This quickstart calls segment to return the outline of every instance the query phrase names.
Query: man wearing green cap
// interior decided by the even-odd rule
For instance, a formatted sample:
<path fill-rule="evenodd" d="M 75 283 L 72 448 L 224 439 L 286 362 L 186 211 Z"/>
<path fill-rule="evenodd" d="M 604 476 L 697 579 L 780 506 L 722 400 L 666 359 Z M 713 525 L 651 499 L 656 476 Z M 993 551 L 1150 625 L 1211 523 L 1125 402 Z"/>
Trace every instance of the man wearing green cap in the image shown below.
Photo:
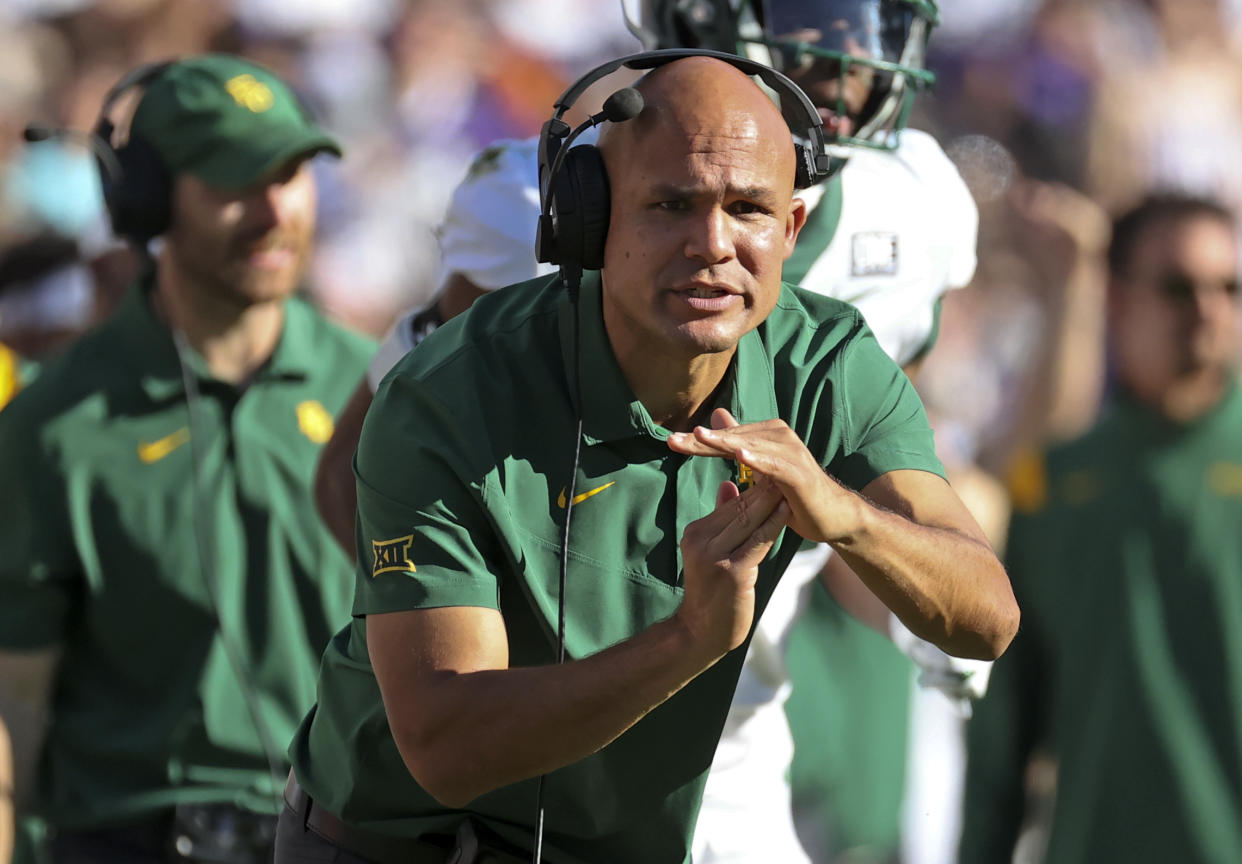
<path fill-rule="evenodd" d="M 349 562 L 321 527 L 310 496 L 313 467 L 352 385 L 364 369 L 373 346 L 335 326 L 294 295 L 311 252 L 317 195 L 308 160 L 319 152 L 341 153 L 337 144 L 313 123 L 286 84 L 266 70 L 234 57 L 213 54 L 140 70 L 108 94 L 98 131 L 115 153 L 119 167 L 104 173 L 105 196 L 116 232 L 144 250 L 158 237 L 150 264 L 115 314 L 83 338 L 4 410 L 0 424 L 0 654 L 0 710 L 14 742 L 16 801 L 53 826 L 52 857 L 57 862 L 269 861 L 271 833 L 286 771 L 285 746 L 313 699 L 318 658 L 330 635 L 349 619 L 352 584 Z M 123 145 L 113 140 L 109 110 L 129 90 L 143 91 Z"/>

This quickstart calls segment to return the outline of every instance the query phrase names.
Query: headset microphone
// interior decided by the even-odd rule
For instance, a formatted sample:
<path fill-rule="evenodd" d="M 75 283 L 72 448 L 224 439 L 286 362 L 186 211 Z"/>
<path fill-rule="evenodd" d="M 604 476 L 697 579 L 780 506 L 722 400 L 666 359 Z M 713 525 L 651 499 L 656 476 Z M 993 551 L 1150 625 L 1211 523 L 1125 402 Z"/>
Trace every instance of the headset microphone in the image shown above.
<path fill-rule="evenodd" d="M 95 134 L 66 128 L 29 125 L 23 129 L 23 140 L 28 143 L 38 143 L 51 140 L 62 140 L 75 142 L 89 148 L 99 161 L 107 175 L 107 181 L 114 185 L 121 182 L 123 171 L 115 154 L 110 146 Z"/>
<path fill-rule="evenodd" d="M 586 130 L 593 127 L 606 120 L 612 122 L 623 122 L 638 116 L 644 105 L 644 99 L 639 91 L 631 87 L 626 87 L 613 93 L 604 102 L 601 111 L 591 116 L 565 136 L 552 134 L 565 140 L 559 142 L 559 148 L 553 158 L 549 172 L 550 177 L 555 177 L 558 173 L 573 141 Z M 568 124 L 561 123 L 564 130 L 568 131 Z M 540 216 L 551 218 L 549 211 Z M 551 200 L 546 206 L 550 212 L 551 207 Z"/>
<path fill-rule="evenodd" d="M 619 90 L 610 95 L 603 104 L 601 112 L 591 119 L 598 117 L 613 122 L 622 122 L 636 117 L 641 111 L 644 106 L 644 101 L 640 92 L 634 88 L 628 87 Z"/>

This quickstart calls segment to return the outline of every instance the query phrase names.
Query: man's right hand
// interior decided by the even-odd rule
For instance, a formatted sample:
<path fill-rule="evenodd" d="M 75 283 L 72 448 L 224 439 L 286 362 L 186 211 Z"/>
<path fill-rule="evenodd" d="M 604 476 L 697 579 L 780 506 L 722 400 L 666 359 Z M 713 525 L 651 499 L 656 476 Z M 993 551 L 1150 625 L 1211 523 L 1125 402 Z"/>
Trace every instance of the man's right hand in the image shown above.
<path fill-rule="evenodd" d="M 764 478 L 742 493 L 732 482 L 722 483 L 718 490 L 716 510 L 687 526 L 681 542 L 684 567 L 684 596 L 676 616 L 711 662 L 743 644 L 752 627 L 758 568 L 789 519 L 790 509 L 775 484 Z"/>
<path fill-rule="evenodd" d="M 487 792 L 564 767 L 599 751 L 746 639 L 752 625 L 758 567 L 789 517 L 789 508 L 773 483 L 762 479 L 742 493 L 733 483 L 721 483 L 714 512 L 687 525 L 682 539 L 684 595 L 677 613 L 593 655 L 559 664 L 510 667 L 508 632 L 500 610 L 475 606 L 434 607 L 366 616 L 367 645 L 395 742 L 412 777 L 444 806 L 460 809 Z"/>

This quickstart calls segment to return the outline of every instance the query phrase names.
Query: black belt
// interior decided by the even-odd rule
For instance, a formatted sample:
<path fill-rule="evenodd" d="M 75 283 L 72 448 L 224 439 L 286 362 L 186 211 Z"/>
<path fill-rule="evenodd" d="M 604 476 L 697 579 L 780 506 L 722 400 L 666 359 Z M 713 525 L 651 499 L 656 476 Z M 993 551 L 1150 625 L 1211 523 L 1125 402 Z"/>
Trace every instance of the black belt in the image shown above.
<path fill-rule="evenodd" d="M 380 864 L 446 864 L 452 852 L 452 837 L 443 834 L 444 846 L 425 838 L 418 839 L 395 837 L 350 826 L 328 811 L 317 805 L 300 785 L 291 770 L 284 792 L 284 800 L 303 825 L 341 849 Z"/>
<path fill-rule="evenodd" d="M 456 837 L 445 835 L 427 835 L 417 838 L 403 838 L 362 829 L 347 824 L 315 803 L 290 772 L 284 791 L 285 803 L 304 826 L 342 850 L 380 864 L 527 864 L 532 859 L 529 853 L 511 847 L 498 837 L 488 832 L 484 840 L 478 836 L 486 828 L 464 817 Z"/>

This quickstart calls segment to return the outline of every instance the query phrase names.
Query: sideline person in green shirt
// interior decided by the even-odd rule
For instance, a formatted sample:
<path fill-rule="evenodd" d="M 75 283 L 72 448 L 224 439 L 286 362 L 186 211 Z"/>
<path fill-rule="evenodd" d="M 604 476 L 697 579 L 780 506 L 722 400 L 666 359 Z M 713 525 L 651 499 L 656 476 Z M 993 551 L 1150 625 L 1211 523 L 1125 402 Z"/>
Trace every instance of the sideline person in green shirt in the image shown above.
<path fill-rule="evenodd" d="M 1090 862 L 1221 864 L 1242 861 L 1242 397 L 1235 378 L 1239 331 L 1237 223 L 1233 214 L 1212 201 L 1180 196 L 1152 196 L 1116 221 L 1109 251 L 1109 342 L 1114 373 L 1111 396 L 1096 426 L 1079 439 L 1053 448 L 1017 473 L 1007 561 L 1024 614 L 1022 631 L 994 670 L 989 691 L 970 722 L 966 806 L 961 852 L 962 864 L 1009 862 L 1027 817 L 1025 779 L 1034 756 L 1055 759 L 1057 780 L 1045 860 L 1059 864 Z"/>
<path fill-rule="evenodd" d="M 425 339 L 382 383 L 366 420 L 357 457 L 359 570 L 353 620 L 324 653 L 318 700 L 290 747 L 294 766 L 278 834 L 276 860 L 431 861 L 446 855 L 465 819 L 502 860 L 531 860 L 540 774 L 545 775 L 542 856 L 549 864 L 687 860 L 699 800 L 755 619 L 802 540 L 832 542 L 914 630 L 959 653 L 991 657 L 1004 650 L 1018 616 L 1003 569 L 940 472 L 924 412 L 907 379 L 879 347 L 854 307 L 782 284 L 779 275 L 805 217 L 802 202 L 793 198 L 794 154 L 789 129 L 769 97 L 738 69 L 713 58 L 695 57 L 661 65 L 638 85 L 646 104 L 634 120 L 606 126 L 599 144 L 613 194 L 602 271 L 585 276 L 581 290 L 582 451 L 577 483 L 569 482 L 573 461 L 573 308 L 553 275 L 492 293 Z M 557 664 L 560 534 L 570 495 L 574 501 L 565 601 L 565 663 Z"/>
<path fill-rule="evenodd" d="M 310 492 L 315 460 L 373 347 L 294 297 L 311 250 L 317 209 L 310 157 L 340 149 L 310 118 L 286 85 L 266 69 L 230 56 L 209 54 L 149 69 L 130 127 L 123 174 L 105 179 L 115 229 L 141 247 L 158 234 L 156 257 L 113 316 L 73 344 L 0 414 L 0 707 L 14 743 L 18 799 L 44 816 L 53 830 L 52 859 L 58 862 L 264 861 L 269 858 L 288 740 L 313 700 L 317 661 L 332 633 L 350 618 L 351 566 L 317 519 Z M 123 211 L 141 196 L 168 209 L 165 225 L 150 211 Z"/>

